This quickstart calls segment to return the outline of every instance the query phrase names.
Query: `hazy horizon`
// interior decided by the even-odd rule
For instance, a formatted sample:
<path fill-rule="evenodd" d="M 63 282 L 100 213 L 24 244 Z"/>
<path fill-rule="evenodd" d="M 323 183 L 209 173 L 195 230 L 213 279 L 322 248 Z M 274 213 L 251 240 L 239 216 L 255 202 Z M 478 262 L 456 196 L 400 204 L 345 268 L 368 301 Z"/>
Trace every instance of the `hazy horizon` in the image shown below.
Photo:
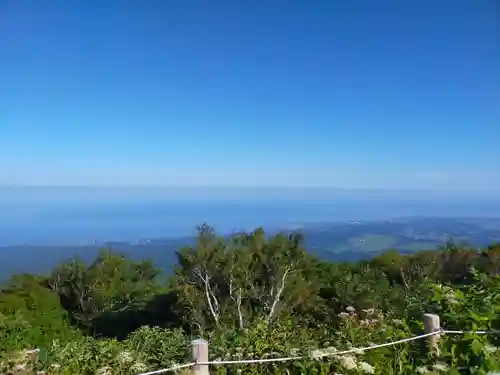
<path fill-rule="evenodd" d="M 197 225 L 206 222 L 222 233 L 227 233 L 237 230 L 249 230 L 262 226 L 273 229 L 280 229 L 319 222 L 334 222 L 352 220 L 380 220 L 406 216 L 471 217 L 500 217 L 500 195 L 498 191 L 444 190 L 347 189 L 309 188 L 192 188 L 157 187 L 153 188 L 41 187 L 0 187 L 0 245 L 25 244 L 87 243 L 96 240 L 100 242 L 113 241 L 132 241 L 147 238 L 182 237 L 194 234 Z"/>
<path fill-rule="evenodd" d="M 325 186 L 316 187 L 312 186 L 249 186 L 183 185 L 153 185 L 149 186 L 105 185 L 68 185 L 0 185 L 0 200 L 18 198 L 62 198 L 66 197 L 79 198 L 107 198 L 128 197 L 150 198 L 189 199 L 260 199 L 264 198 L 283 199 L 297 198 L 302 199 L 349 198 L 383 198 L 392 199 L 445 198 L 500 199 L 500 188 L 491 187 L 477 188 L 364 188 L 344 188 Z"/>

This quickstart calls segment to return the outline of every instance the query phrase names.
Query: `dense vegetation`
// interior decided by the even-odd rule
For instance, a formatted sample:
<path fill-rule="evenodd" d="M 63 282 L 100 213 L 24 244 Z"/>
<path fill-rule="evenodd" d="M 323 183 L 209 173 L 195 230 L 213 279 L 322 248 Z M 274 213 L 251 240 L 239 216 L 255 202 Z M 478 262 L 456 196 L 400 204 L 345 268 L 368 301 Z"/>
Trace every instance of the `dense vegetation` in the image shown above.
<path fill-rule="evenodd" d="M 445 328 L 469 330 L 500 328 L 500 246 L 494 245 L 482 251 L 449 245 L 441 250 L 402 255 L 395 251 L 387 251 L 370 261 L 351 263 L 332 263 L 315 259 L 306 252 L 300 234 L 265 236 L 263 230 L 236 235 L 229 239 L 218 236 L 209 226 L 201 226 L 195 246 L 178 249 L 178 263 L 172 276 L 166 279 L 151 261 L 134 261 L 117 252 L 106 249 L 89 265 L 77 258 L 60 264 L 48 275 L 17 275 L 4 286 L 0 294 L 0 373 L 29 374 L 44 371 L 48 374 L 134 374 L 190 361 L 190 340 L 201 337 L 209 340 L 211 359 L 268 358 L 301 354 L 307 356 L 307 360 L 270 364 L 219 366 L 210 369 L 213 374 L 362 374 L 467 373 L 482 374 L 500 368 L 500 352 L 497 347 L 500 336 L 468 334 L 442 336 L 438 352 L 430 351 L 425 340 L 348 355 L 322 357 L 337 350 L 386 342 L 422 333 L 422 314 L 426 311 L 439 314 Z M 40 347 L 38 355 L 28 351 Z"/>

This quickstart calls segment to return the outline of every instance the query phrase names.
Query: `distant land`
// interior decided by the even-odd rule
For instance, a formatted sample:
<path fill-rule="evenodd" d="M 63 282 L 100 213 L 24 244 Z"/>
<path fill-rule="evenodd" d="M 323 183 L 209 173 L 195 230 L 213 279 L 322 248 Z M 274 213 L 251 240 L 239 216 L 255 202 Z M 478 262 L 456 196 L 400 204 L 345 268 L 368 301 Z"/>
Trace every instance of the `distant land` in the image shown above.
<path fill-rule="evenodd" d="M 268 230 L 286 229 L 316 223 L 344 223 L 351 220 L 376 221 L 401 217 L 500 217 L 500 190 L 430 190 L 290 188 L 152 187 L 137 188 L 117 187 L 0 187 L 0 245 L 82 245 L 108 241 L 129 242 L 145 238 L 175 238 L 192 236 L 195 227 L 204 222 L 210 223 L 221 233 L 230 233 L 237 230 L 250 230 L 261 225 Z"/>
<path fill-rule="evenodd" d="M 481 248 L 495 242 L 500 242 L 500 218 L 479 218 L 408 217 L 388 220 L 366 221 L 352 221 L 333 223 L 317 223 L 307 224 L 293 228 L 288 227 L 284 232 L 299 231 L 305 235 L 305 247 L 310 253 L 327 260 L 350 261 L 370 258 L 386 249 L 396 249 L 403 253 L 408 253 L 420 250 L 431 250 L 439 247 L 451 240 L 456 243 Z M 147 238 L 134 241 L 105 242 L 82 245 L 22 245 L 0 246 L 0 279 L 6 279 L 13 273 L 45 273 L 62 260 L 77 256 L 87 261 L 91 260 L 101 248 L 111 248 L 125 253 L 135 259 L 151 259 L 168 274 L 175 262 L 175 251 L 181 247 L 193 244 L 195 237 L 181 237 L 177 238 Z M 275 229 L 269 233 L 276 233 Z"/>
<path fill-rule="evenodd" d="M 169 272 L 175 259 L 175 250 L 192 242 L 196 226 L 204 222 L 213 226 L 220 235 L 262 227 L 270 234 L 280 230 L 288 231 L 296 229 L 304 233 L 308 251 L 328 260 L 356 260 L 366 258 L 391 247 L 405 252 L 438 247 L 449 239 L 481 247 L 500 239 L 500 190 L 413 190 L 379 189 L 285 188 L 165 187 L 0 187 L 0 279 L 15 272 L 45 273 L 62 260 L 78 255 L 85 260 L 93 259 L 99 249 L 105 246 L 124 252 L 135 258 L 150 258 L 160 267 Z"/>

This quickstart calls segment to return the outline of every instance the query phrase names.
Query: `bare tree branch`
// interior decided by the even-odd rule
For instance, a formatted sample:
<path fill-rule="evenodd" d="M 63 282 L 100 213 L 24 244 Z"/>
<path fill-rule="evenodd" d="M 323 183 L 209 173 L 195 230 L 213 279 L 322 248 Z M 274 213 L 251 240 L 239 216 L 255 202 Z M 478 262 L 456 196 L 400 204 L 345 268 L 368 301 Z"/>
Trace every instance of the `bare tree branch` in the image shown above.
<path fill-rule="evenodd" d="M 402 281 L 404 286 L 406 290 L 409 290 L 409 284 L 406 278 L 406 276 L 404 272 L 403 267 L 400 267 L 400 272 Z"/>
<path fill-rule="evenodd" d="M 229 278 L 226 278 L 226 283 L 228 284 L 229 294 L 231 299 L 236 305 L 238 316 L 238 324 L 240 329 L 244 329 L 244 323 L 242 311 L 241 307 L 242 301 L 242 288 L 238 288 L 237 296 L 235 298 L 235 292 L 233 284 L 233 280 L 234 258 L 234 251 L 232 254 L 231 265 L 229 273 Z"/>
<path fill-rule="evenodd" d="M 206 271 L 204 276 L 198 268 L 193 269 L 193 271 L 202 281 L 204 284 L 205 294 L 210 311 L 217 325 L 219 322 L 218 306 L 219 307 L 218 301 L 211 289 L 210 282 L 210 277 Z"/>
<path fill-rule="evenodd" d="M 280 285 L 273 300 L 269 313 L 267 317 L 268 324 L 271 320 L 275 312 L 275 310 L 280 299 L 280 298 L 285 286 L 286 278 L 291 268 L 291 266 L 287 266 L 282 276 Z"/>
<path fill-rule="evenodd" d="M 241 308 L 242 300 L 242 291 L 240 287 L 238 290 L 238 295 L 236 301 L 238 315 L 239 327 L 241 329 L 245 328 L 244 327 L 243 317 Z"/>

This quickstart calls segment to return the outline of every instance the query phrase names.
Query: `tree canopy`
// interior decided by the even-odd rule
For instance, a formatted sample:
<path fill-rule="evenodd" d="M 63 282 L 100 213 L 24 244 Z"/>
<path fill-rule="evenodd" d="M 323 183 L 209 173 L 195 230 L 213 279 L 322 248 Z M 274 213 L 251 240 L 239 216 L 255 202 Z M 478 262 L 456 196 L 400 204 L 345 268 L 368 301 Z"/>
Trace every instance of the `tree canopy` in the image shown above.
<path fill-rule="evenodd" d="M 440 372 L 481 374 L 500 368 L 499 335 L 480 335 L 472 334 L 442 337 L 438 354 L 430 355 L 423 341 L 356 354 L 317 359 L 333 351 L 395 340 L 422 333 L 422 313 L 438 313 L 447 327 L 460 330 L 498 329 L 500 324 L 500 246 L 496 243 L 481 251 L 449 244 L 440 249 L 404 255 L 390 249 L 370 260 L 353 263 L 333 263 L 314 258 L 306 251 L 301 233 L 281 233 L 269 237 L 262 228 L 228 237 L 220 236 L 212 227 L 201 225 L 195 245 L 178 249 L 172 276 L 166 280 L 152 261 L 135 261 L 113 249 L 103 249 L 93 262 L 87 263 L 77 258 L 61 263 L 47 275 L 16 275 L 2 287 L 0 294 L 0 373 L 35 373 L 42 370 L 51 374 L 133 374 L 188 361 L 191 339 L 201 337 L 209 339 L 211 357 L 220 359 L 265 358 L 303 354 L 310 359 L 285 363 L 253 366 L 237 365 L 210 369 L 215 373 L 298 374 L 360 373 L 393 374 L 436 373 Z M 36 358 L 25 351 L 40 347 L 40 352 Z"/>

